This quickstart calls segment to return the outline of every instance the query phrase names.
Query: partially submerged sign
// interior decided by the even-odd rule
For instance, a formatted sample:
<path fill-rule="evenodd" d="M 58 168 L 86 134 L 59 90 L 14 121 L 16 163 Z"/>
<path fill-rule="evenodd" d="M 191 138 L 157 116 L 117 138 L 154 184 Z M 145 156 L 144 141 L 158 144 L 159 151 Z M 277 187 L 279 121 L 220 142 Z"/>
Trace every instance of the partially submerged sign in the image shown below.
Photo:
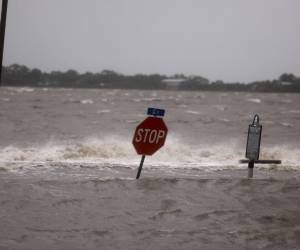
<path fill-rule="evenodd" d="M 164 116 L 166 110 L 152 108 L 148 108 L 147 114 L 152 116 L 148 117 L 138 125 L 135 131 L 132 142 L 135 149 L 138 154 L 142 155 L 142 156 L 136 179 L 140 178 L 140 175 L 144 161 L 146 155 L 152 155 L 157 151 L 164 145 L 167 135 L 168 129 L 162 118 L 157 116 Z"/>
<path fill-rule="evenodd" d="M 249 125 L 248 132 L 246 151 L 246 156 L 247 160 L 241 160 L 238 162 L 243 163 L 248 163 L 248 178 L 252 178 L 253 176 L 254 165 L 255 163 L 262 164 L 281 164 L 281 160 L 259 160 L 260 148 L 261 139 L 262 125 L 259 124 L 259 116 L 256 114 L 254 117 L 252 124 Z"/>
<path fill-rule="evenodd" d="M 254 117 L 252 124 L 249 125 L 248 132 L 247 142 L 246 151 L 246 158 L 247 158 L 251 161 L 257 161 L 259 158 L 260 151 L 261 135 L 262 129 L 262 125 L 259 124 L 259 116 L 256 114 Z"/>
<path fill-rule="evenodd" d="M 137 126 L 133 139 L 133 144 L 135 148 L 137 153 L 143 155 L 151 155 L 153 154 L 163 146 L 165 142 L 168 130 L 162 118 L 154 117 L 147 117 L 146 119 Z"/>

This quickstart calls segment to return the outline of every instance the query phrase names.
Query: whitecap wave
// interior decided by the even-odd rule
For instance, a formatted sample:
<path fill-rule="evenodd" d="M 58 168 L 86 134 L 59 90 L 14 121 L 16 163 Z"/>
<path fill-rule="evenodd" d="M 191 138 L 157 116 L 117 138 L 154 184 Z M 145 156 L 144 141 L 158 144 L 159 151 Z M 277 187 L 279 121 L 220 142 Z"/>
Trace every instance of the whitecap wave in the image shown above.
<path fill-rule="evenodd" d="M 300 110 L 290 110 L 287 112 L 291 113 L 300 114 Z"/>
<path fill-rule="evenodd" d="M 80 103 L 83 104 L 92 104 L 95 102 L 93 100 L 89 99 L 83 99 L 85 100 L 81 100 Z"/>
<path fill-rule="evenodd" d="M 200 115 L 201 113 L 198 111 L 190 110 L 186 110 L 185 113 L 196 115 Z"/>
<path fill-rule="evenodd" d="M 97 110 L 97 114 L 111 113 L 111 110 L 107 109 L 102 109 L 104 110 Z"/>
<path fill-rule="evenodd" d="M 121 165 L 127 167 L 139 164 L 140 157 L 135 151 L 131 143 L 131 138 L 126 138 L 106 137 L 104 138 L 91 138 L 78 142 L 52 142 L 45 145 L 33 146 L 24 148 L 11 146 L 5 147 L 0 149 L 1 167 L 6 167 L 8 163 L 16 162 L 33 163 L 31 164 L 24 164 L 29 166 L 35 163 L 47 163 L 56 162 L 72 164 L 76 163 Z M 245 154 L 244 149 L 239 147 L 237 144 L 228 142 L 224 144 L 201 146 L 189 145 L 176 138 L 170 136 L 167 140 L 166 145 L 160 150 L 152 156 L 147 157 L 146 161 L 148 166 L 171 169 L 177 168 L 196 168 L 208 170 L 216 170 L 232 168 L 237 169 L 246 167 L 238 163 L 240 159 L 243 159 Z M 286 146 L 262 148 L 260 159 L 271 159 L 282 160 L 282 164 L 275 169 L 287 169 L 300 170 L 300 150 Z"/>
<path fill-rule="evenodd" d="M 249 98 L 247 101 L 254 103 L 261 103 L 261 100 L 257 98 Z"/>

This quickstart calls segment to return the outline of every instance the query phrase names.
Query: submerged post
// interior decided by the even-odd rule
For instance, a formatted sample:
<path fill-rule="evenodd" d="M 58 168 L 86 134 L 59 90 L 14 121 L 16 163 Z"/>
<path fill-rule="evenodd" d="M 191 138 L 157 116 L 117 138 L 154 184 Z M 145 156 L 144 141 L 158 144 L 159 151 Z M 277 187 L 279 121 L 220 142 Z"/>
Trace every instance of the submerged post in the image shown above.
<path fill-rule="evenodd" d="M 165 110 L 161 109 L 152 108 L 148 108 L 148 117 L 137 126 L 134 134 L 132 142 L 135 149 L 138 154 L 142 156 L 139 168 L 137 174 L 136 179 L 139 179 L 142 169 L 146 154 L 147 155 L 153 155 L 157 151 L 164 145 L 167 135 L 168 129 L 162 118 L 165 114 Z"/>
<path fill-rule="evenodd" d="M 2 74 L 3 60 L 4 46 L 5 32 L 6 22 L 7 10 L 8 0 L 2 0 L 1 20 L 0 27 L 0 87 L 2 84 Z"/>
<path fill-rule="evenodd" d="M 255 162 L 257 164 L 280 164 L 282 163 L 281 160 L 258 160 L 252 161 L 254 160 L 250 160 L 242 159 L 244 160 L 239 160 L 239 163 L 244 164 L 242 163 L 247 163 L 248 165 L 248 178 L 253 178 L 254 166 Z"/>
<path fill-rule="evenodd" d="M 140 164 L 138 170 L 137 174 L 136 179 L 139 179 L 142 169 L 145 158 L 145 155 L 142 155 Z"/>
<path fill-rule="evenodd" d="M 253 178 L 254 163 L 254 161 L 249 161 L 248 166 L 248 178 Z"/>
<path fill-rule="evenodd" d="M 249 125 L 247 141 L 246 152 L 246 157 L 247 159 L 240 160 L 239 163 L 248 163 L 248 178 L 253 178 L 254 166 L 255 163 L 260 164 L 281 164 L 281 160 L 259 160 L 260 148 L 261 139 L 262 125 L 259 124 L 259 116 L 256 114 L 254 117 L 252 124 Z"/>

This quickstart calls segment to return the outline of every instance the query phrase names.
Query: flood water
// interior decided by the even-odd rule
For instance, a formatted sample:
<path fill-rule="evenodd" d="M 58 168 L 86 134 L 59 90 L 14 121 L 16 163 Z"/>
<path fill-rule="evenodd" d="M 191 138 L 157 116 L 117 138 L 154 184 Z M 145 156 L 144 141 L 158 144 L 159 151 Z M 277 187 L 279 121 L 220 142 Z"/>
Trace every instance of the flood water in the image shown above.
<path fill-rule="evenodd" d="M 28 88 L 0 88 L 0 249 L 300 249 L 300 94 L 282 94 L 162 91 Z M 164 119 L 169 131 L 165 146 L 151 157 L 146 157 L 140 181 L 134 179 L 141 156 L 137 155 L 131 143 L 135 128 L 145 118 L 148 106 L 167 109 Z M 237 161 L 244 159 L 248 125 L 252 122 L 254 114 L 259 114 L 263 128 L 260 159 L 274 159 L 283 160 L 281 165 L 255 165 L 253 180 L 247 180 L 247 166 Z"/>

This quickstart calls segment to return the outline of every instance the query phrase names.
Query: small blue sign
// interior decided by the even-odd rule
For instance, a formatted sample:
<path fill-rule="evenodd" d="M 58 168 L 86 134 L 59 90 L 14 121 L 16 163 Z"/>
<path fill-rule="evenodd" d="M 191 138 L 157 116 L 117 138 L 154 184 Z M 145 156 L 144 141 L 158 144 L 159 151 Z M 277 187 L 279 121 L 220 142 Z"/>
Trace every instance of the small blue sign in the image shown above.
<path fill-rule="evenodd" d="M 165 110 L 164 109 L 160 109 L 154 108 L 149 107 L 147 113 L 147 115 L 158 116 L 159 116 L 163 117 L 165 113 Z"/>

